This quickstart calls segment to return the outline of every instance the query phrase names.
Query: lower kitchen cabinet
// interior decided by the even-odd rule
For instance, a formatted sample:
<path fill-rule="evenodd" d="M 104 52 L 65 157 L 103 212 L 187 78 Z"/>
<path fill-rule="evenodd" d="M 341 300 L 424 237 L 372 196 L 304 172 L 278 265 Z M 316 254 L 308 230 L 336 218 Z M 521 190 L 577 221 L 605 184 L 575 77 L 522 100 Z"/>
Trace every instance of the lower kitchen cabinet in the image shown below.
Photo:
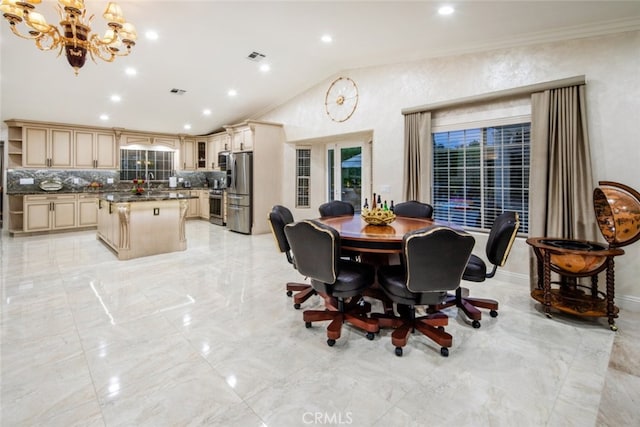
<path fill-rule="evenodd" d="M 77 225 L 77 199 L 75 194 L 69 194 L 65 195 L 30 195 L 24 197 L 24 231 L 29 232 L 44 231 L 75 228 Z"/>
<path fill-rule="evenodd" d="M 191 196 L 198 196 L 198 198 L 195 198 L 189 199 L 189 205 L 187 213 L 187 218 L 199 218 L 200 216 L 200 208 L 199 191 L 197 190 L 191 190 L 189 192 Z"/>
<path fill-rule="evenodd" d="M 98 221 L 97 220 L 98 211 L 97 208 L 97 198 L 93 195 L 78 194 L 78 227 L 85 227 L 96 226 Z"/>
<path fill-rule="evenodd" d="M 210 206 L 209 205 L 210 201 L 209 196 L 209 190 L 200 190 L 200 194 L 199 198 L 200 202 L 199 208 L 200 212 L 200 218 L 205 220 L 209 220 L 209 210 Z"/>

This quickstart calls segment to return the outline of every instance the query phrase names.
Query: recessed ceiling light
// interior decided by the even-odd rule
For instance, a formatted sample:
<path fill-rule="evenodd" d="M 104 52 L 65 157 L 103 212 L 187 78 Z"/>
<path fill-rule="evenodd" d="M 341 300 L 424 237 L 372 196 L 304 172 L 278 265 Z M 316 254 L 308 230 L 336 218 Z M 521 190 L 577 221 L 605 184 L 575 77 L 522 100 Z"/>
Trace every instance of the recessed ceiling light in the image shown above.
<path fill-rule="evenodd" d="M 449 15 L 453 14 L 455 10 L 452 6 L 446 5 L 444 6 L 443 6 L 438 9 L 438 13 L 441 15 Z"/>
<path fill-rule="evenodd" d="M 103 114 L 101 115 L 100 116 L 100 120 L 105 121 L 109 120 L 109 116 L 107 114 Z"/>
<path fill-rule="evenodd" d="M 261 72 L 266 72 L 270 71 L 270 65 L 265 63 L 263 64 L 261 64 L 259 68 Z"/>
<path fill-rule="evenodd" d="M 321 41 L 325 43 L 331 43 L 333 41 L 332 36 L 326 34 L 321 37 Z"/>
<path fill-rule="evenodd" d="M 137 74 L 137 70 L 136 69 L 132 67 L 129 67 L 125 69 L 125 73 L 130 76 L 135 76 Z"/>
<path fill-rule="evenodd" d="M 153 30 L 148 30 L 150 31 L 146 31 L 145 36 L 148 40 L 157 40 L 158 38 L 159 37 L 157 32 Z"/>
<path fill-rule="evenodd" d="M 184 127 L 185 130 L 190 130 L 191 128 L 191 124 L 185 124 Z"/>
<path fill-rule="evenodd" d="M 207 115 L 205 116 L 211 115 L 211 110 L 209 109 L 204 109 L 202 113 L 204 114 L 202 115 Z"/>
<path fill-rule="evenodd" d="M 234 89 L 230 89 L 228 92 L 228 96 L 233 97 L 237 96 L 237 91 Z"/>
<path fill-rule="evenodd" d="M 121 101 L 121 97 L 119 95 L 115 94 L 110 97 L 110 98 L 112 102 L 119 102 Z"/>

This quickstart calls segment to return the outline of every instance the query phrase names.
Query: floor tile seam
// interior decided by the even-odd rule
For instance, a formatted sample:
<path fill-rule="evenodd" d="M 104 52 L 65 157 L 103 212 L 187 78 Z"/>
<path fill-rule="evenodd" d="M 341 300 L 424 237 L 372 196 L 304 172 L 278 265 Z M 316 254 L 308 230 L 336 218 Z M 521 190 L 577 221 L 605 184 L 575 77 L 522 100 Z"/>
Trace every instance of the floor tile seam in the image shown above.
<path fill-rule="evenodd" d="M 71 309 L 69 299 L 69 294 L 65 288 L 65 296 L 67 304 L 68 309 L 72 317 L 74 325 L 74 331 L 81 349 L 83 358 L 87 372 L 91 381 L 91 385 L 93 390 L 93 397 L 95 402 L 99 409 L 102 422 L 106 427 L 106 420 L 102 405 L 101 406 L 95 379 L 88 360 L 87 352 L 80 334 L 75 314 Z"/>

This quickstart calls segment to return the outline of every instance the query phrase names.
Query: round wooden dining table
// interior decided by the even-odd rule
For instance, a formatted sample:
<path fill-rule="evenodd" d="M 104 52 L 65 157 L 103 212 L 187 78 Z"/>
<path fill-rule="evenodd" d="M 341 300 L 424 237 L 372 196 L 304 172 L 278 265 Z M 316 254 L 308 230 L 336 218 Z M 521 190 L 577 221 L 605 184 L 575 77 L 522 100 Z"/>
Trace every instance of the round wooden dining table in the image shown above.
<path fill-rule="evenodd" d="M 341 248 L 358 252 L 388 254 L 402 252 L 402 241 L 405 234 L 412 231 L 436 224 L 449 225 L 435 221 L 431 219 L 422 218 L 396 217 L 395 221 L 388 225 L 373 225 L 367 224 L 361 216 L 356 214 L 354 215 L 318 218 L 318 221 L 331 227 L 337 230 L 341 238 Z"/>

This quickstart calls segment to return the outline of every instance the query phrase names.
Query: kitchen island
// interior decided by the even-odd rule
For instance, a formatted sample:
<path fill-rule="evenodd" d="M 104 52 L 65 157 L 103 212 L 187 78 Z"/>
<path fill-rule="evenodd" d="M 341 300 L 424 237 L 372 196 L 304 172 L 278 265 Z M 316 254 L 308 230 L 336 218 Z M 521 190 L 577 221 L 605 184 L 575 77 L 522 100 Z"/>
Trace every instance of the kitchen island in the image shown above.
<path fill-rule="evenodd" d="M 158 254 L 185 250 L 187 246 L 185 231 L 185 223 L 189 204 L 187 200 L 196 196 L 174 192 L 156 192 L 141 195 L 120 193 L 106 193 L 98 195 L 98 216 L 97 239 L 101 240 L 114 251 L 119 260 L 124 260 Z"/>

